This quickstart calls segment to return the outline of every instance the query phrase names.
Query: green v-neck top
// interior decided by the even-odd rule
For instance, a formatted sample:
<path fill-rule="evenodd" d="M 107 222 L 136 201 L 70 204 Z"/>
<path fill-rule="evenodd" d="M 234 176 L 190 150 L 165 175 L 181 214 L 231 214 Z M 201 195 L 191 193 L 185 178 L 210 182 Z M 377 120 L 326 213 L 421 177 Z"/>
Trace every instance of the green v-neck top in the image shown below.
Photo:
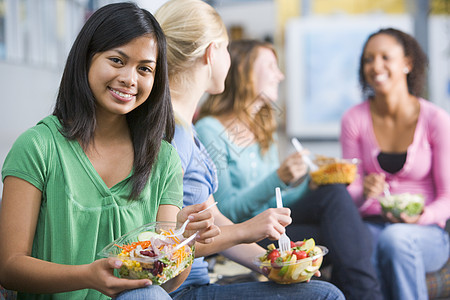
<path fill-rule="evenodd" d="M 8 176 L 18 177 L 32 184 L 42 192 L 40 211 L 32 248 L 32 257 L 60 264 L 74 265 L 87 264 L 99 258 L 96 254 L 115 239 L 141 225 L 155 221 L 159 205 L 166 204 L 182 207 L 183 194 L 182 185 L 182 170 L 178 154 L 170 144 L 163 141 L 148 183 L 137 201 L 128 201 L 132 184 L 130 178 L 131 174 L 126 178 L 109 189 L 91 163 L 77 140 L 67 140 L 61 133 L 61 124 L 55 116 L 48 116 L 33 127 L 22 134 L 15 142 L 5 160 L 2 171 L 2 179 Z M 39 295 L 19 294 L 19 299 L 107 299 L 108 297 L 94 290 L 85 290 L 49 295 Z"/>

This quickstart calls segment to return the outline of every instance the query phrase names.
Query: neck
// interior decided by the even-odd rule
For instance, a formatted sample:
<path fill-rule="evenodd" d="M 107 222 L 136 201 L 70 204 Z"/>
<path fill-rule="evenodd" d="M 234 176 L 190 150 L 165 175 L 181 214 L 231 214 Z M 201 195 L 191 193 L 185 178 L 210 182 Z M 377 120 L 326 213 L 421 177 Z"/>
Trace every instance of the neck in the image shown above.
<path fill-rule="evenodd" d="M 130 135 L 128 125 L 125 116 L 113 115 L 115 116 L 105 116 L 100 113 L 96 113 L 96 120 L 97 122 L 94 135 L 95 142 L 106 142 L 124 138 L 129 138 Z"/>
<path fill-rule="evenodd" d="M 406 115 L 415 114 L 418 109 L 419 104 L 417 97 L 413 96 L 408 93 L 397 93 L 394 95 L 388 95 L 376 96 L 373 101 L 372 106 L 376 113 L 381 116 L 388 117 L 393 117 L 395 118 L 401 115 Z"/>
<path fill-rule="evenodd" d="M 205 93 L 206 89 L 202 83 L 207 81 L 201 78 L 201 74 L 198 72 L 193 72 L 191 79 L 183 84 L 180 83 L 170 82 L 170 86 L 171 98 L 174 111 L 178 117 L 188 124 L 192 123 L 198 104 Z"/>

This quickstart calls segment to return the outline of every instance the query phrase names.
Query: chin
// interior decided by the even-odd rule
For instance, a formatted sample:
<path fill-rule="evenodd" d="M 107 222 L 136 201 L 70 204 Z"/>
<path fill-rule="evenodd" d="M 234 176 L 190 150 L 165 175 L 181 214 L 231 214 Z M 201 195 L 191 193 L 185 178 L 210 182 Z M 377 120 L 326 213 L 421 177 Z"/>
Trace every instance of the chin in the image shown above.
<path fill-rule="evenodd" d="M 214 95 L 221 94 L 224 90 L 224 86 L 220 87 L 222 88 L 213 88 L 206 91 L 208 93 L 212 95 Z"/>

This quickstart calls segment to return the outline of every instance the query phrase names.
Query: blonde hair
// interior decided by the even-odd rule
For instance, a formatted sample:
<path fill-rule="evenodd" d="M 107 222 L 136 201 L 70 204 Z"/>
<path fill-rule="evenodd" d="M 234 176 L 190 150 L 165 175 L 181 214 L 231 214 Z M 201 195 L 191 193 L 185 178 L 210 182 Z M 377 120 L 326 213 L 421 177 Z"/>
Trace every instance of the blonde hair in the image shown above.
<path fill-rule="evenodd" d="M 255 61 L 261 48 L 269 48 L 276 56 L 276 51 L 271 43 L 255 40 L 239 40 L 230 42 L 229 49 L 231 60 L 231 65 L 225 83 L 225 89 L 223 93 L 216 95 L 210 95 L 200 108 L 199 119 L 206 116 L 212 116 L 219 117 L 223 115 L 232 114 L 244 122 L 252 132 L 257 142 L 260 146 L 262 154 L 266 153 L 274 141 L 274 133 L 276 129 L 276 123 L 270 101 L 264 101 L 264 104 L 255 116 L 250 110 L 253 102 L 263 96 L 257 94 L 255 86 L 253 70 Z"/>
<path fill-rule="evenodd" d="M 170 0 L 160 7 L 156 12 L 155 17 L 158 21 L 165 34 L 167 42 L 167 57 L 170 82 L 177 83 L 177 86 L 186 86 L 191 76 L 189 70 L 195 67 L 195 63 L 203 56 L 208 46 L 212 43 L 219 43 L 228 40 L 227 29 L 218 13 L 208 4 L 200 0 Z"/>

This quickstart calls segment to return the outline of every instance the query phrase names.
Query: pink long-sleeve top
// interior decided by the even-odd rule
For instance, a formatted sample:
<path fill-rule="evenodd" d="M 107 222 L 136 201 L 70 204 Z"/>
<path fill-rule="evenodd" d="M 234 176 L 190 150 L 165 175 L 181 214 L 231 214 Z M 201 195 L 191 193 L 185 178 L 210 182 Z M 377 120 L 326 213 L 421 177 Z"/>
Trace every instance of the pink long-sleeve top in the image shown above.
<path fill-rule="evenodd" d="M 418 222 L 420 224 L 437 224 L 443 228 L 450 215 L 450 116 L 442 109 L 430 102 L 419 98 L 420 112 L 413 139 L 407 150 L 406 162 L 401 170 L 393 174 L 387 172 L 382 169 L 377 159 L 380 149 L 375 136 L 368 100 L 349 109 L 342 118 L 340 140 L 342 148 L 343 158 L 357 158 L 361 161 L 358 167 L 358 174 L 356 180 L 348 186 L 348 190 L 359 209 L 362 216 L 379 215 L 382 209 L 376 198 L 365 199 L 363 195 L 363 177 L 371 173 L 385 173 L 387 183 L 389 184 L 391 193 L 396 194 L 409 192 L 422 194 L 425 198 L 425 208 Z"/>

